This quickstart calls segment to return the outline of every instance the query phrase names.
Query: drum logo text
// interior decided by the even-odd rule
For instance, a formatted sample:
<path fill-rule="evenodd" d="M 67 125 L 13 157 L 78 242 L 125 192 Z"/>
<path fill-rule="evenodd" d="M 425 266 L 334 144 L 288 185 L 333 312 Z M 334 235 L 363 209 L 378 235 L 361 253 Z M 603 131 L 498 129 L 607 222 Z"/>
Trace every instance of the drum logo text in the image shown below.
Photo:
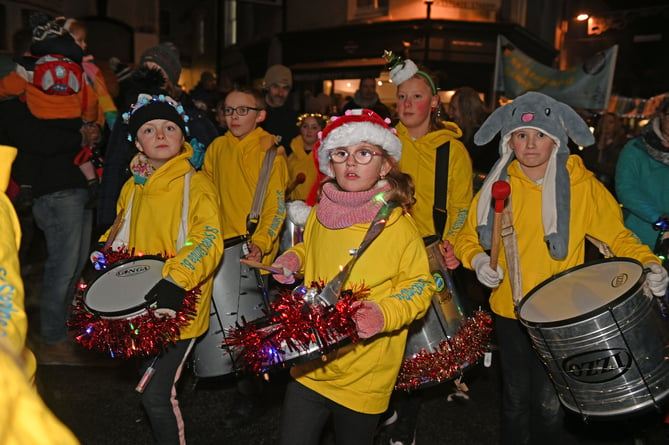
<path fill-rule="evenodd" d="M 567 375 L 576 380 L 585 383 L 603 383 L 614 379 L 625 373 L 630 368 L 631 362 L 631 357 L 628 351 L 624 349 L 615 348 L 590 351 L 569 357 L 563 361 L 563 370 Z"/>
<path fill-rule="evenodd" d="M 611 282 L 612 288 L 616 288 L 623 285 L 627 282 L 629 276 L 625 273 L 621 273 L 615 276 L 614 276 Z"/>
<path fill-rule="evenodd" d="M 152 268 L 148 265 L 136 265 L 138 266 L 131 267 L 121 270 L 116 273 L 116 276 L 120 278 L 128 277 L 138 275 L 146 272 Z"/>

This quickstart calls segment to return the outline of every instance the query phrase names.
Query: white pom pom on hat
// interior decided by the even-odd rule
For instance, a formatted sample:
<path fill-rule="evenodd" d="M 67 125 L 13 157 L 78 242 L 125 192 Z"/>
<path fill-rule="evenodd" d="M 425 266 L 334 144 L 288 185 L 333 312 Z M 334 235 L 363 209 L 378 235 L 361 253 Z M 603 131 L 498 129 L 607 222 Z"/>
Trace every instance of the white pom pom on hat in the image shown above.
<path fill-rule="evenodd" d="M 330 151 L 337 148 L 345 147 L 365 142 L 382 147 L 397 163 L 401 159 L 402 146 L 395 129 L 389 126 L 390 120 L 385 120 L 372 110 L 366 109 L 347 110 L 345 115 L 332 117 L 331 121 L 319 135 L 319 143 L 317 150 L 320 171 L 325 175 L 334 176 L 329 164 Z"/>

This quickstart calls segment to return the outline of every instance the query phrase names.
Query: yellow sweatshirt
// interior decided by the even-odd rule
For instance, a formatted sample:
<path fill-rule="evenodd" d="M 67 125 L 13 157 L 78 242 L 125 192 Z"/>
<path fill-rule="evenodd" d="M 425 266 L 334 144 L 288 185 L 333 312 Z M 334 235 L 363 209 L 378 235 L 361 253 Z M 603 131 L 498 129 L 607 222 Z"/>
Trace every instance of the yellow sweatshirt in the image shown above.
<path fill-rule="evenodd" d="M 209 179 L 199 171 L 191 176 L 188 218 L 188 232 L 186 244 L 177 251 L 176 245 L 182 210 L 184 175 L 193 168 L 188 160 L 193 155 L 193 148 L 184 142 L 185 150 L 158 169 L 147 179 L 145 184 L 136 183 L 134 178 L 130 178 L 123 186 L 117 204 L 117 214 L 124 215 L 129 201 L 133 195 L 128 247 L 145 254 L 165 254 L 172 257 L 166 261 L 162 271 L 163 278 L 169 276 L 180 286 L 189 291 L 198 286 L 202 291 L 197 307 L 197 315 L 181 332 L 181 339 L 195 338 L 204 333 L 209 326 L 211 293 L 214 273 L 223 255 L 223 241 L 217 193 Z M 109 230 L 99 240 L 106 241 L 109 235 Z"/>
<path fill-rule="evenodd" d="M 306 200 L 312 186 L 317 177 L 317 173 L 313 151 L 306 153 L 304 146 L 304 142 L 300 134 L 291 141 L 292 152 L 288 157 L 288 168 L 290 176 L 290 182 L 294 181 L 297 175 L 302 172 L 305 176 L 305 181 L 296 187 L 292 193 L 287 198 L 291 200 Z"/>
<path fill-rule="evenodd" d="M 446 201 L 447 219 L 442 238 L 454 244 L 456 236 L 464 224 L 473 195 L 472 168 L 471 160 L 465 147 L 457 138 L 462 137 L 462 132 L 457 125 L 451 122 L 444 122 L 444 128 L 440 130 L 431 132 L 418 139 L 414 140 L 404 125 L 400 122 L 396 128 L 403 147 L 399 168 L 404 172 L 410 174 L 414 182 L 416 202 L 412 212 L 420 233 L 424 237 L 438 233 L 434 226 L 433 215 L 435 171 L 437 148 L 446 142 L 450 142 L 447 192 Z"/>
<path fill-rule="evenodd" d="M 202 172 L 209 177 L 214 184 L 220 198 L 220 211 L 225 240 L 231 238 L 247 234 L 246 220 L 251 208 L 265 153 L 269 149 L 275 144 L 276 138 L 259 127 L 240 140 L 229 132 L 213 140 L 206 151 Z M 258 226 L 251 238 L 251 242 L 260 248 L 263 253 L 263 263 L 271 264 L 278 250 L 278 240 L 286 214 L 285 203 L 285 190 L 288 184 L 288 172 L 285 155 L 281 146 L 270 173 Z"/>
<path fill-rule="evenodd" d="M 623 224 L 620 207 L 608 190 L 584 166 L 580 156 L 571 155 L 567 163 L 571 186 L 571 220 L 569 224 L 569 242 L 567 255 L 564 260 L 555 260 L 551 257 L 545 244 L 541 213 L 542 204 L 542 186 L 533 182 L 523 173 L 517 160 L 513 161 L 507 169 L 511 191 L 513 223 L 517 236 L 522 282 L 522 294 L 525 295 L 543 281 L 559 273 L 584 263 L 585 236 L 589 235 L 608 245 L 616 256 L 633 258 L 644 264 L 650 261 L 659 262 L 658 258 Z M 473 258 L 484 250 L 478 242 L 476 208 L 479 197 L 478 193 L 472 203 L 467 220 L 455 243 L 455 253 L 464 266 L 471 269 Z M 490 298 L 491 309 L 497 314 L 509 318 L 516 318 L 504 248 L 500 247 L 499 264 L 506 273 L 499 286 L 492 291 Z"/>
<path fill-rule="evenodd" d="M 326 397 L 354 411 L 371 414 L 381 413 L 386 410 L 403 358 L 408 328 L 412 321 L 425 315 L 430 304 L 434 288 L 424 244 L 411 217 L 396 208 L 388 219 L 386 227 L 361 256 L 352 269 L 348 280 L 341 289 L 352 288 L 363 284 L 371 289 L 369 299 L 378 303 L 383 313 L 384 325 L 382 332 L 371 338 L 341 348 L 333 353 L 327 362 L 317 360 L 293 367 L 290 374 L 300 383 Z M 350 258 L 349 250 L 358 248 L 370 224 L 357 224 L 338 230 L 328 229 L 317 220 L 316 211 L 312 211 L 307 221 L 304 233 L 304 241 L 290 249 L 299 256 L 306 284 L 316 280 L 330 281 L 339 271 L 339 266 L 347 263 Z"/>

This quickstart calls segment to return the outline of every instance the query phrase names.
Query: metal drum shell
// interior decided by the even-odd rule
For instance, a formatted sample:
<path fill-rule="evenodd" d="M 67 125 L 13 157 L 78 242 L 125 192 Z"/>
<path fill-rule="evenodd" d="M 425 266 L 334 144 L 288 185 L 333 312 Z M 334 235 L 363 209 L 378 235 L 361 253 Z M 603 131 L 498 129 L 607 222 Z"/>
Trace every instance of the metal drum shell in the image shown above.
<path fill-rule="evenodd" d="M 214 278 L 211 305 L 210 325 L 208 331 L 199 338 L 195 346 L 193 354 L 194 374 L 199 377 L 215 377 L 227 375 L 237 372 L 233 355 L 223 344 L 225 337 L 225 330 L 242 323 L 242 317 L 246 320 L 254 320 L 264 316 L 267 305 L 267 296 L 257 269 L 253 269 L 239 261 L 243 256 L 244 237 L 240 237 L 225 241 L 224 257 Z"/>
<path fill-rule="evenodd" d="M 404 359 L 411 359 L 417 354 L 424 350 L 429 353 L 435 352 L 442 341 L 447 340 L 456 334 L 458 330 L 466 319 L 468 312 L 468 308 L 466 302 L 458 291 L 451 277 L 450 273 L 441 260 L 441 253 L 439 249 L 440 240 L 433 237 L 426 240 L 426 248 L 431 273 L 437 285 L 437 290 L 433 295 L 431 304 L 426 314 L 423 318 L 416 320 L 410 325 L 405 350 Z"/>
<path fill-rule="evenodd" d="M 645 295 L 643 285 L 645 278 L 641 264 L 625 257 L 598 261 L 572 268 L 545 281 L 528 293 L 518 306 L 518 318 L 527 329 L 534 347 L 547 369 L 562 404 L 568 409 L 585 417 L 613 417 L 633 414 L 658 405 L 669 393 L 669 362 L 666 358 L 669 351 L 669 323 L 662 318 L 657 304 L 652 296 Z M 540 298 L 548 286 L 567 287 L 565 280 L 574 279 L 577 274 L 591 273 L 596 267 L 603 283 L 612 283 L 630 267 L 637 270 L 624 290 L 597 308 L 566 319 L 539 321 L 526 315 L 535 298 Z M 618 261 L 623 272 L 613 267 L 608 272 L 606 268 Z"/>

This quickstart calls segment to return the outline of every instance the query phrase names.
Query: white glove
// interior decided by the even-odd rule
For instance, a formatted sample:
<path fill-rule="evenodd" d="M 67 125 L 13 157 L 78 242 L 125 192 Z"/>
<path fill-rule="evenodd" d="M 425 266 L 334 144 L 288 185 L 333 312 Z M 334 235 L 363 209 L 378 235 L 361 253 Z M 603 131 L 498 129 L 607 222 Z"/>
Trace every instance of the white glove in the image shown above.
<path fill-rule="evenodd" d="M 490 288 L 497 288 L 504 276 L 504 271 L 498 264 L 495 271 L 490 266 L 490 256 L 485 253 L 479 253 L 472 261 L 472 265 L 476 273 L 478 279 L 481 283 Z"/>
<path fill-rule="evenodd" d="M 648 287 L 654 296 L 661 297 L 665 295 L 667 287 L 669 283 L 669 277 L 666 269 L 661 264 L 654 262 L 649 262 L 644 267 L 649 270 L 646 276 L 646 280 Z"/>

